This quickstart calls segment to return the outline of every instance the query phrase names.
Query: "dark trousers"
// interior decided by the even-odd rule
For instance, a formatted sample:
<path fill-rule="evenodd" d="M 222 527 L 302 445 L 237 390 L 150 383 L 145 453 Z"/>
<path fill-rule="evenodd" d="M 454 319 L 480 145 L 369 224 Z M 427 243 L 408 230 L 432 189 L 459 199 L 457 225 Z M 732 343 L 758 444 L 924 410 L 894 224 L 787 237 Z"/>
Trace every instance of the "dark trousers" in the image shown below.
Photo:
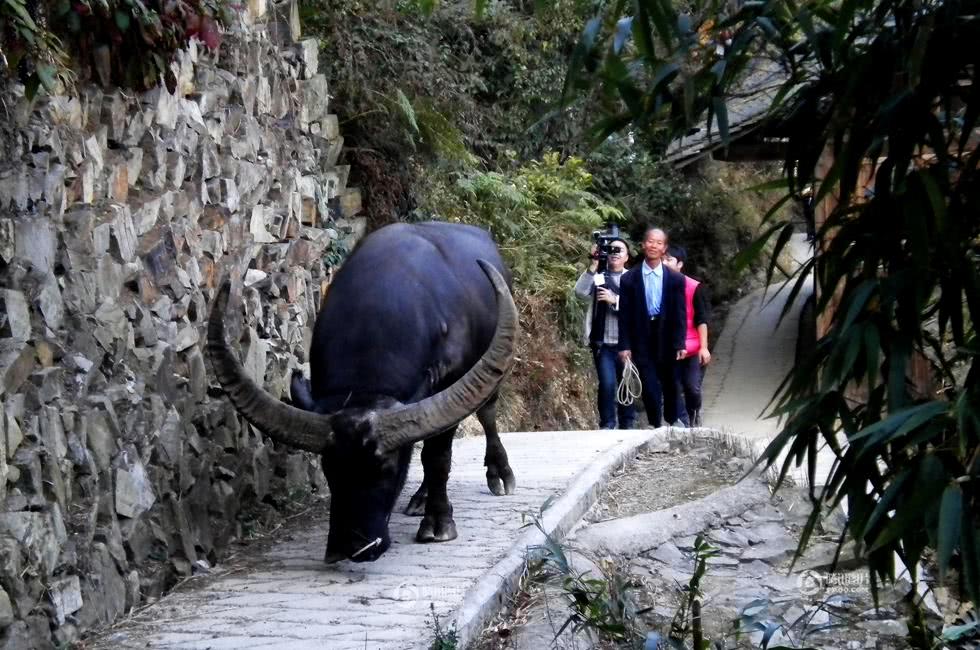
<path fill-rule="evenodd" d="M 603 344 L 593 344 L 592 351 L 598 378 L 598 409 L 600 420 L 600 429 L 616 429 L 618 420 L 618 428 L 623 429 L 634 428 L 636 413 L 635 403 L 625 406 L 616 402 L 616 395 L 618 387 L 623 375 L 623 364 L 618 358 L 618 351 L 616 347 Z"/>
<path fill-rule="evenodd" d="M 702 392 L 703 368 L 700 364 L 697 354 L 694 355 L 676 362 L 677 370 L 677 380 L 679 384 L 678 397 L 678 414 L 682 423 L 686 426 L 701 426 Z"/>
<path fill-rule="evenodd" d="M 678 419 L 678 388 L 675 352 L 666 350 L 657 355 L 658 343 L 660 339 L 660 320 L 650 321 L 650 344 L 654 351 L 650 358 L 634 359 L 643 385 L 642 395 L 649 423 L 657 428 L 665 422 L 673 425 Z"/>

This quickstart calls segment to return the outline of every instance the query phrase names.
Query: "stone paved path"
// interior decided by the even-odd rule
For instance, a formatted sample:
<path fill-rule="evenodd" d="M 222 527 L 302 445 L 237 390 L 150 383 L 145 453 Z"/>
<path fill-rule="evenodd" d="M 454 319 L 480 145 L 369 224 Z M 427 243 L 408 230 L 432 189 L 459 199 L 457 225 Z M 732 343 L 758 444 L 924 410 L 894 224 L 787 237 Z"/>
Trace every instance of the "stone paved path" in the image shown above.
<path fill-rule="evenodd" d="M 472 590 L 482 576 L 484 581 L 503 566 L 523 558 L 527 515 L 534 515 L 549 498 L 564 492 L 576 481 L 589 484 L 583 494 L 594 499 L 597 459 L 610 458 L 609 449 L 631 450 L 653 436 L 654 431 L 610 432 L 581 431 L 501 434 L 519 483 L 516 495 L 494 498 L 486 486 L 483 466 L 484 438 L 457 439 L 449 488 L 460 538 L 450 543 L 423 545 L 412 542 L 420 519 L 399 514 L 421 478 L 421 466 L 416 457 L 407 484 L 391 522 L 392 547 L 378 562 L 359 564 L 344 562 L 327 567 L 322 561 L 326 537 L 325 522 L 279 544 L 244 572 L 211 579 L 198 588 L 169 595 L 141 613 L 134 622 L 101 639 L 95 647 L 127 649 L 143 648 L 291 650 L 427 648 L 434 637 L 429 619 L 430 602 L 441 619 L 473 600 Z"/>

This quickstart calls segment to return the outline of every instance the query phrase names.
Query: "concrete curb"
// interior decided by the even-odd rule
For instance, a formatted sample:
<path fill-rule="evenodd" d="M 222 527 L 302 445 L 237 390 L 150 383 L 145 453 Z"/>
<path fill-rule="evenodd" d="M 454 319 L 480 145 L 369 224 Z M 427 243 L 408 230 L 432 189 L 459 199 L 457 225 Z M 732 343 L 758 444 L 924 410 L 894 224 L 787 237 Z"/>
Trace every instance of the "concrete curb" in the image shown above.
<path fill-rule="evenodd" d="M 756 476 L 748 481 L 718 490 L 702 498 L 665 509 L 597 523 L 583 528 L 575 537 L 575 543 L 580 547 L 602 555 L 627 555 L 634 556 L 655 550 L 672 538 L 695 535 L 704 530 L 715 528 L 725 522 L 769 501 L 771 497 L 768 486 Z"/>
<path fill-rule="evenodd" d="M 454 618 L 459 648 L 465 648 L 479 636 L 487 622 L 502 609 L 506 598 L 516 593 L 525 570 L 527 548 L 545 543 L 545 534 L 532 525 L 514 543 L 503 558 L 477 580 L 467 593 Z M 616 470 L 623 466 L 631 456 L 650 447 L 656 441 L 669 440 L 673 427 L 663 427 L 643 432 L 606 451 L 575 476 L 564 494 L 545 511 L 540 522 L 543 529 L 550 537 L 562 540 L 598 499 L 601 484 Z"/>
<path fill-rule="evenodd" d="M 649 448 L 656 442 L 667 442 L 679 435 L 701 435 L 725 438 L 737 445 L 742 445 L 741 454 L 751 449 L 751 439 L 743 436 L 728 434 L 716 429 L 661 427 L 653 430 L 639 431 L 648 435 L 626 440 L 606 451 L 575 476 L 564 494 L 545 511 L 540 523 L 545 532 L 555 540 L 563 540 L 598 499 L 601 485 L 617 470 L 627 463 L 630 457 Z M 503 558 L 484 574 L 468 591 L 453 620 L 457 634 L 458 648 L 466 648 L 478 638 L 486 624 L 502 610 L 506 599 L 516 593 L 526 569 L 527 548 L 542 545 L 545 541 L 545 534 L 532 525 L 514 543 Z"/>

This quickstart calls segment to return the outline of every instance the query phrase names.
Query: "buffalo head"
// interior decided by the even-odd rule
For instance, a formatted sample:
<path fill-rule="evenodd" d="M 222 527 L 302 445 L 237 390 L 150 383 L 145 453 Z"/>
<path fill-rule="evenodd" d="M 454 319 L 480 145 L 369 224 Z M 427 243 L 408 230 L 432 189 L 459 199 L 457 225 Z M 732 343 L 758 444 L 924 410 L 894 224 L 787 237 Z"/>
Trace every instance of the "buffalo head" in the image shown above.
<path fill-rule="evenodd" d="M 357 561 L 374 561 L 390 546 L 388 521 L 405 479 L 414 443 L 447 430 L 483 405 L 495 392 L 512 365 L 518 325 L 517 311 L 505 280 L 491 264 L 477 260 L 495 289 L 497 300 L 497 328 L 485 354 L 461 378 L 443 391 L 415 403 L 403 404 L 391 399 L 373 399 L 371 405 L 357 404 L 326 414 L 299 409 L 273 398 L 249 377 L 225 341 L 224 320 L 231 286 L 227 279 L 218 291 L 210 314 L 207 347 L 219 382 L 234 406 L 248 421 L 277 441 L 302 450 L 321 454 L 324 472 L 331 492 L 331 516 L 326 557 L 327 562 L 348 558 Z"/>

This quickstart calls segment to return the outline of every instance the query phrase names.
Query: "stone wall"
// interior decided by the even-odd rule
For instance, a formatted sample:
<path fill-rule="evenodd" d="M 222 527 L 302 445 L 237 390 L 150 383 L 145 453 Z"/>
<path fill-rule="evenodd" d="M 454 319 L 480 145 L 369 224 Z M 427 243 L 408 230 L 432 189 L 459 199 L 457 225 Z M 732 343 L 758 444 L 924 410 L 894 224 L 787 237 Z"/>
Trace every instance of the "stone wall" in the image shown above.
<path fill-rule="evenodd" d="M 331 271 L 322 261 L 360 206 L 357 191 L 346 189 L 347 167 L 337 164 L 342 144 L 336 116 L 329 113 L 327 79 L 317 71 L 318 43 L 299 39 L 296 5 L 266 6 L 256 0 L 244 11 L 216 54 L 192 45 L 173 66 L 177 92 L 159 88 L 143 94 L 83 87 L 76 97 L 50 97 L 30 106 L 17 88 L 6 89 L 0 102 L 0 553 L 0 649 L 47 648 L 72 642 L 84 630 L 113 620 L 174 584 L 219 562 L 230 541 L 244 537 L 243 516 L 284 495 L 325 489 L 316 458 L 275 447 L 237 416 L 216 385 L 203 346 L 209 301 L 224 276 L 235 279 L 229 339 L 239 342 L 246 370 L 276 396 L 288 390 L 289 373 L 304 362 L 312 324 Z"/>

